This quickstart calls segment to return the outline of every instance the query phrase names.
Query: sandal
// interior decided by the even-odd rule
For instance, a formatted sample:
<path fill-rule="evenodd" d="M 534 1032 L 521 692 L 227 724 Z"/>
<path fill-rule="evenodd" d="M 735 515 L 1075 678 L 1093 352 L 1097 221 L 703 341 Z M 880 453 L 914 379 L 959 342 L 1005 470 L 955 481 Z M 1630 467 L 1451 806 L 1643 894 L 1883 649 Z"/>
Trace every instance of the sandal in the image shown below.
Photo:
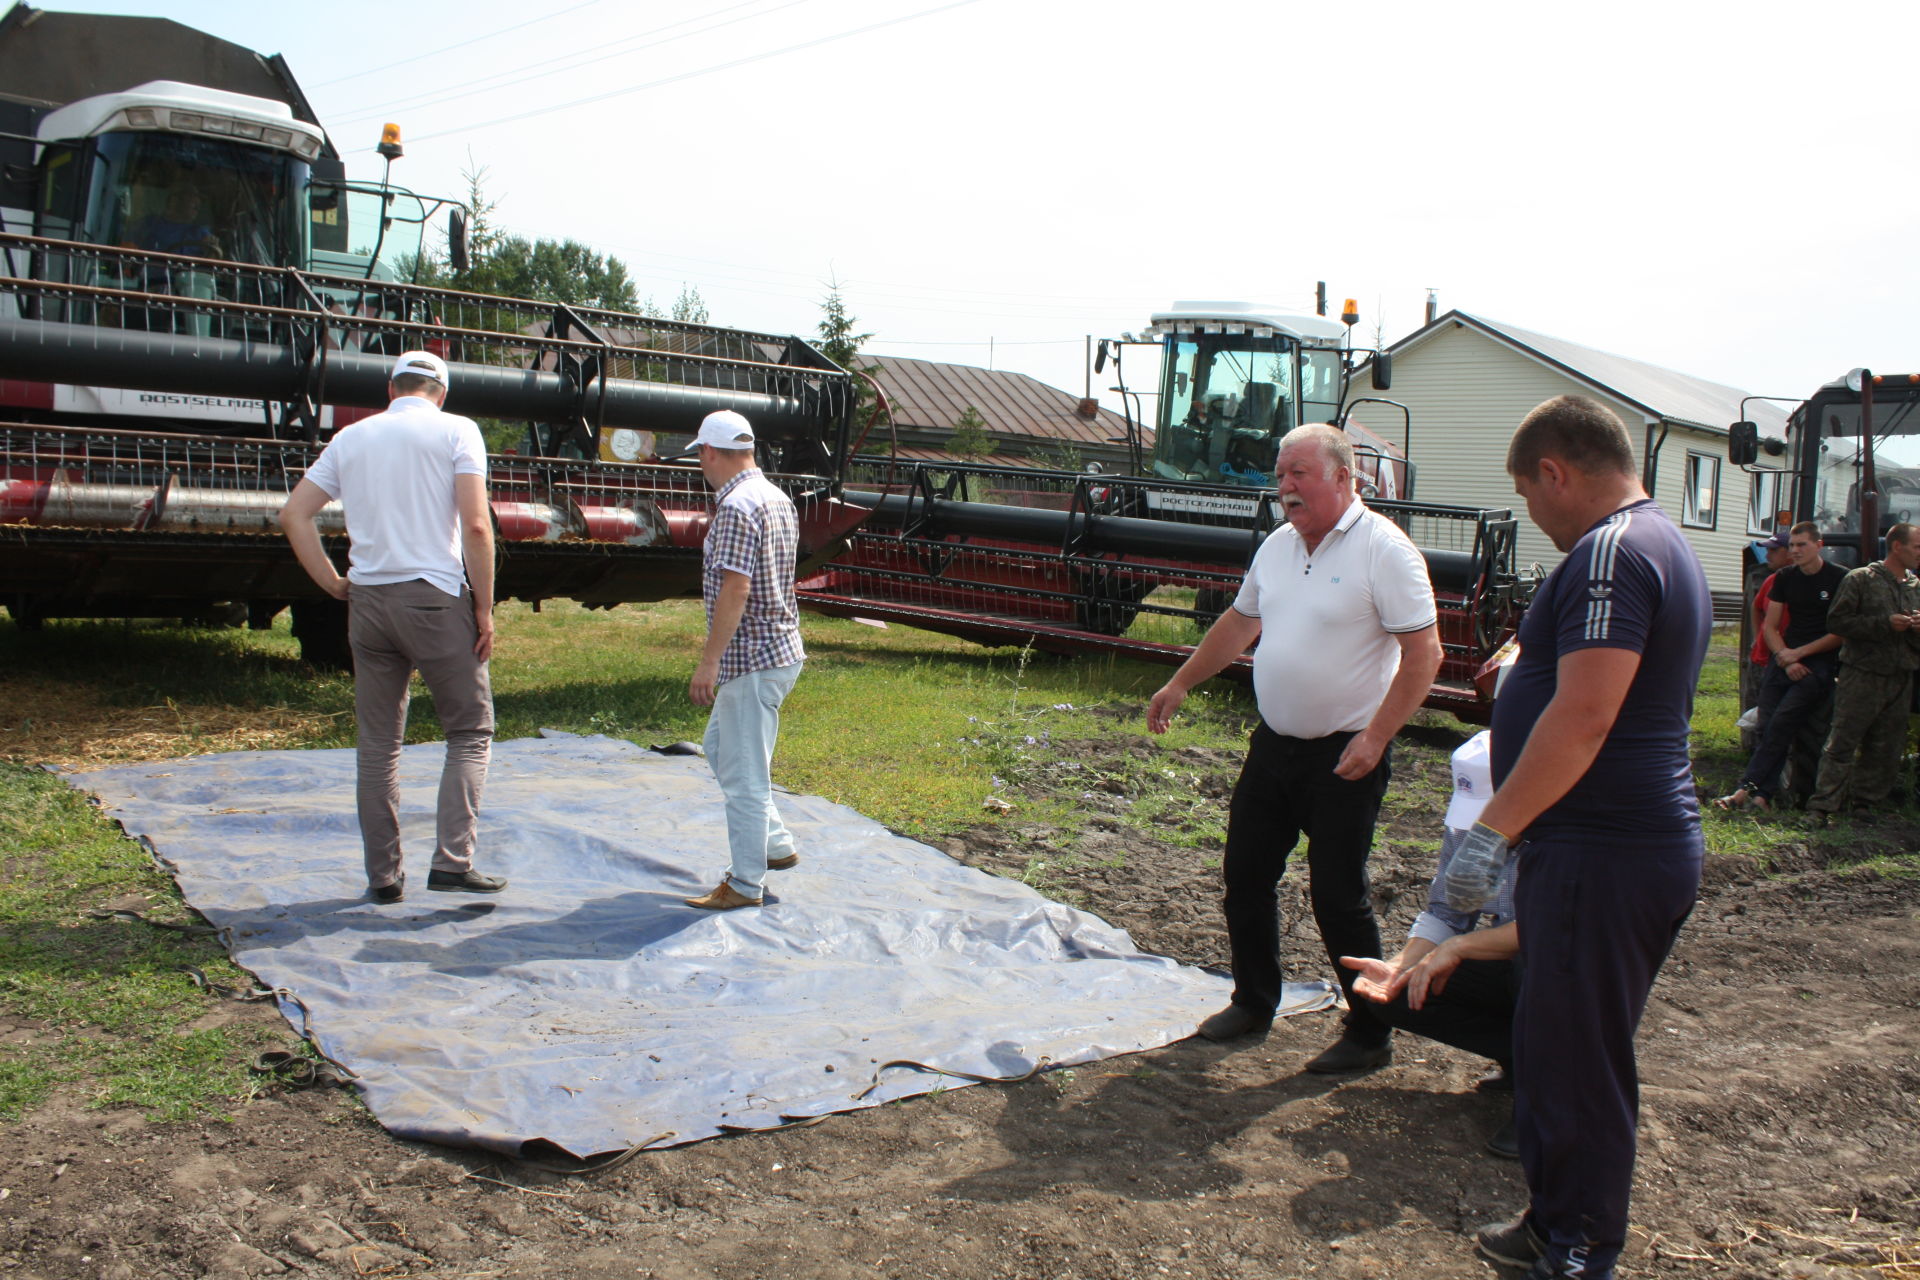
<path fill-rule="evenodd" d="M 1739 788 L 1733 792 L 1715 799 L 1713 803 L 1714 807 L 1723 811 L 1732 811 L 1744 809 L 1755 800 L 1745 788 Z M 1764 804 L 1763 800 L 1758 802 Z"/>

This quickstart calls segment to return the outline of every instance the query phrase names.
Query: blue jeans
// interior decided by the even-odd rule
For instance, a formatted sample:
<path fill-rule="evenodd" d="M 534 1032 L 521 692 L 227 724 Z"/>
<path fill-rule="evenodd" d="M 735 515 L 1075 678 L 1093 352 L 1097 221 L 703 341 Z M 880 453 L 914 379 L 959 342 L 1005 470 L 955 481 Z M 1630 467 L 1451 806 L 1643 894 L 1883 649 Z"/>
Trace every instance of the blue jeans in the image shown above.
<path fill-rule="evenodd" d="M 770 768 L 778 733 L 780 707 L 798 679 L 803 663 L 756 671 L 727 680 L 717 688 L 702 743 L 724 798 L 731 863 L 729 879 L 736 891 L 750 898 L 761 898 L 768 860 L 793 853 L 795 841 L 773 806 Z"/>

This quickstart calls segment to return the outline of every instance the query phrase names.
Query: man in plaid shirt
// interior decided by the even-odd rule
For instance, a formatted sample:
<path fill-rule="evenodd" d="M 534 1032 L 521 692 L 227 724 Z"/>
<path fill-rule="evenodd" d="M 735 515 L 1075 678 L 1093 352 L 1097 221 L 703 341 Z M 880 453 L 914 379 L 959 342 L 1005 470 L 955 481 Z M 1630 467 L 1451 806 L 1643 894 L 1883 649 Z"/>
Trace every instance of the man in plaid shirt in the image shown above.
<path fill-rule="evenodd" d="M 756 466 L 752 426 L 741 414 L 726 409 L 706 416 L 696 437 L 701 471 L 716 493 L 715 510 L 704 545 L 703 589 L 709 631 L 688 691 L 694 704 L 712 707 L 703 745 L 725 798 L 731 871 L 712 892 L 685 901 L 697 908 L 720 911 L 762 904 L 766 870 L 790 868 L 799 862 L 792 837 L 772 803 L 770 768 L 778 732 L 780 707 L 799 676 L 805 656 L 799 636 L 795 583 L 798 525 L 795 506 Z"/>

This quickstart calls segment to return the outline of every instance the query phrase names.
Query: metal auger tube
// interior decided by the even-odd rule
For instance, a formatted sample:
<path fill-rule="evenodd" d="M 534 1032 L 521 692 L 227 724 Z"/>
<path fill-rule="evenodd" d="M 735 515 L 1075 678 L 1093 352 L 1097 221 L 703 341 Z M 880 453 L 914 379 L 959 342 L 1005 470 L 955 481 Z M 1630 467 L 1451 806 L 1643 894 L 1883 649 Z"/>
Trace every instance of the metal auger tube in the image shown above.
<path fill-rule="evenodd" d="M 1062 549 L 1073 547 L 1087 553 L 1107 553 L 1158 559 L 1177 559 L 1244 569 L 1265 536 L 1248 528 L 1191 524 L 1172 521 L 934 498 L 930 501 L 918 494 L 885 494 L 847 490 L 843 496 L 848 502 L 875 510 L 867 529 L 910 530 L 923 537 L 984 537 Z M 1470 590 L 1481 569 L 1472 553 L 1423 547 L 1421 551 L 1436 589 L 1463 592 Z"/>
<path fill-rule="evenodd" d="M 0 375 L 40 381 L 284 402 L 300 396 L 310 385 L 306 359 L 289 345 L 5 317 L 0 320 Z M 606 426 L 691 434 L 705 414 L 730 407 L 748 416 L 763 437 L 799 435 L 818 430 L 820 410 L 802 398 L 731 389 L 609 378 L 586 389 L 597 417 Z M 568 376 L 557 372 L 453 362 L 447 409 L 467 415 L 538 421 L 568 421 L 578 413 L 583 394 Z M 386 406 L 391 356 L 328 349 L 323 355 L 326 403 L 375 408 Z"/>

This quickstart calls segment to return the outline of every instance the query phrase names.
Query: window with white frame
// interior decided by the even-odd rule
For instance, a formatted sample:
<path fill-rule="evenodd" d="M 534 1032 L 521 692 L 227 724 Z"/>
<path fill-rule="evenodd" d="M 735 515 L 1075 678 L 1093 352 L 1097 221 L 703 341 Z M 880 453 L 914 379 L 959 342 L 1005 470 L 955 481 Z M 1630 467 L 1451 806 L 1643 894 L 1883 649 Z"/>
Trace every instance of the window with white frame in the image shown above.
<path fill-rule="evenodd" d="M 1685 485 L 1682 526 L 1712 530 L 1716 528 L 1720 459 L 1714 455 L 1689 451 L 1686 457 Z"/>
<path fill-rule="evenodd" d="M 1782 487 L 1782 472 L 1775 470 L 1758 470 L 1750 473 L 1750 489 L 1747 522 L 1747 532 L 1758 537 L 1768 536 L 1775 531 L 1785 496 Z"/>

